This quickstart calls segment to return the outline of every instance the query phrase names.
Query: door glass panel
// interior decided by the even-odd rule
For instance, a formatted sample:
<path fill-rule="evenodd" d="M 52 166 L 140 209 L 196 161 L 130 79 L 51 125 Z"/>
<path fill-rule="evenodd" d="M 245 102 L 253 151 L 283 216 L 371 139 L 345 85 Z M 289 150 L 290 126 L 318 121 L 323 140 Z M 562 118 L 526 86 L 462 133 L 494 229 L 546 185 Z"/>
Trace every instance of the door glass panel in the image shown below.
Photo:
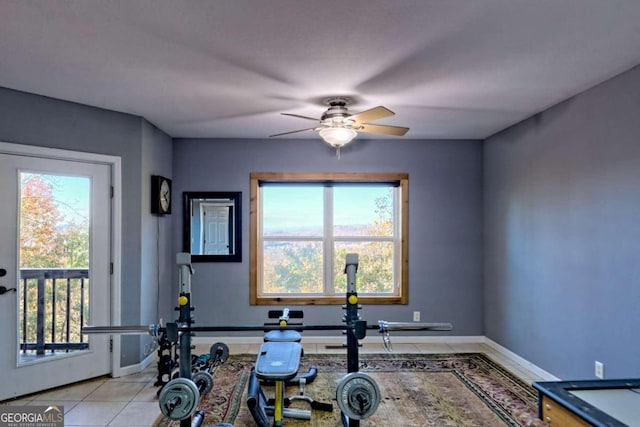
<path fill-rule="evenodd" d="M 60 355 L 88 348 L 88 338 L 81 335 L 81 327 L 89 323 L 90 213 L 90 193 L 91 181 L 89 177 L 38 173 L 21 171 L 20 176 L 19 236 L 20 298 L 18 310 L 20 314 L 19 337 L 21 362 L 26 362 L 42 356 Z"/>

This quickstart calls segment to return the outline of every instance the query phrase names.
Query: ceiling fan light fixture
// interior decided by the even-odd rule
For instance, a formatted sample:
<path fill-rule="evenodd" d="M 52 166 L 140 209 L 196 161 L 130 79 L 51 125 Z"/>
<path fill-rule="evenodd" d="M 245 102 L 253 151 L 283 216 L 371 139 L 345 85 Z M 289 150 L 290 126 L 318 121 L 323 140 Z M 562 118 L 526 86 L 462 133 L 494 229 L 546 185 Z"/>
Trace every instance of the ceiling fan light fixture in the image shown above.
<path fill-rule="evenodd" d="M 347 144 L 353 140 L 357 136 L 357 132 L 351 128 L 339 127 L 327 127 L 320 130 L 319 134 L 323 140 L 333 147 L 335 148 L 339 148 Z"/>
<path fill-rule="evenodd" d="M 387 125 L 371 124 L 372 121 L 395 115 L 392 111 L 385 107 L 379 106 L 354 114 L 349 113 L 347 106 L 352 100 L 347 97 L 331 97 L 323 102 L 330 106 L 319 119 L 290 113 L 280 113 L 283 115 L 290 116 L 312 121 L 317 123 L 316 127 L 281 133 L 269 136 L 276 137 L 300 132 L 317 131 L 320 136 L 326 143 L 335 148 L 339 159 L 340 157 L 340 148 L 349 143 L 357 136 L 358 131 L 374 134 L 401 136 L 405 135 L 410 128 Z"/>

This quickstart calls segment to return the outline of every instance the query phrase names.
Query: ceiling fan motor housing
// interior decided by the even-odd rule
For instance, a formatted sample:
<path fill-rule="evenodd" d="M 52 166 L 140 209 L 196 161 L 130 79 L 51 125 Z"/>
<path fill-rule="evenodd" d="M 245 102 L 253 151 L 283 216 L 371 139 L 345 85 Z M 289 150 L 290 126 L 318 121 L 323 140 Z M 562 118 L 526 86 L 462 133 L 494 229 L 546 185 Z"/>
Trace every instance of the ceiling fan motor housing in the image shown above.
<path fill-rule="evenodd" d="M 322 125 L 327 126 L 336 126 L 351 127 L 355 122 L 346 119 L 351 116 L 348 110 L 347 105 L 351 102 L 350 98 L 344 97 L 334 97 L 333 98 L 329 98 L 324 101 L 324 103 L 330 106 L 323 114 L 321 118 Z"/>

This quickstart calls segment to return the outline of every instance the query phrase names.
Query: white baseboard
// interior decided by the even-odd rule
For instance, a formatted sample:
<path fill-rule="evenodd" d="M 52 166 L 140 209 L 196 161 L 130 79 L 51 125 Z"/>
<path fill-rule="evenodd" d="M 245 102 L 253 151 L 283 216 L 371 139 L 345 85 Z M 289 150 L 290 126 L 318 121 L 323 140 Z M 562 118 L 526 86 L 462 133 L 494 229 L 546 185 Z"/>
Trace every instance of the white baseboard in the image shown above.
<path fill-rule="evenodd" d="M 228 345 L 235 344 L 239 345 L 248 344 L 258 344 L 263 342 L 263 338 L 258 336 L 196 336 L 191 339 L 192 344 L 197 345 L 210 345 L 216 342 L 220 342 L 224 343 Z"/>
<path fill-rule="evenodd" d="M 141 372 L 150 365 L 156 360 L 156 352 L 151 352 L 147 357 L 140 362 L 136 364 L 122 367 L 113 373 L 113 378 L 118 377 L 125 376 Z"/>
<path fill-rule="evenodd" d="M 422 335 L 418 336 L 407 336 L 405 335 L 401 336 L 392 334 L 391 337 L 392 343 L 407 344 L 430 344 L 445 343 L 443 344 L 452 343 L 483 343 L 485 336 L 426 336 Z M 383 336 L 379 335 L 366 338 L 370 338 L 381 341 Z"/>
<path fill-rule="evenodd" d="M 545 381 L 560 381 L 560 378 L 556 377 L 555 376 L 511 351 L 492 340 L 484 336 L 484 343 L 499 353 L 510 359 L 534 373 Z"/>

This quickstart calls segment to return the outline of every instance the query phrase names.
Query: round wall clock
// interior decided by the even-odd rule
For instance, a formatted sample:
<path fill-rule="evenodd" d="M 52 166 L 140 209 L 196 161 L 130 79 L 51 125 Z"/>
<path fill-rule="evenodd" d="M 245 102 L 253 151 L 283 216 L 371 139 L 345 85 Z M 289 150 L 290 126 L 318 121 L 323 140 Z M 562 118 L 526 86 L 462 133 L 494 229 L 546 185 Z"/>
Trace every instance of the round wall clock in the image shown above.
<path fill-rule="evenodd" d="M 158 214 L 170 214 L 172 201 L 171 196 L 171 187 L 172 183 L 171 179 L 157 175 L 153 175 L 151 185 L 151 213 Z"/>

